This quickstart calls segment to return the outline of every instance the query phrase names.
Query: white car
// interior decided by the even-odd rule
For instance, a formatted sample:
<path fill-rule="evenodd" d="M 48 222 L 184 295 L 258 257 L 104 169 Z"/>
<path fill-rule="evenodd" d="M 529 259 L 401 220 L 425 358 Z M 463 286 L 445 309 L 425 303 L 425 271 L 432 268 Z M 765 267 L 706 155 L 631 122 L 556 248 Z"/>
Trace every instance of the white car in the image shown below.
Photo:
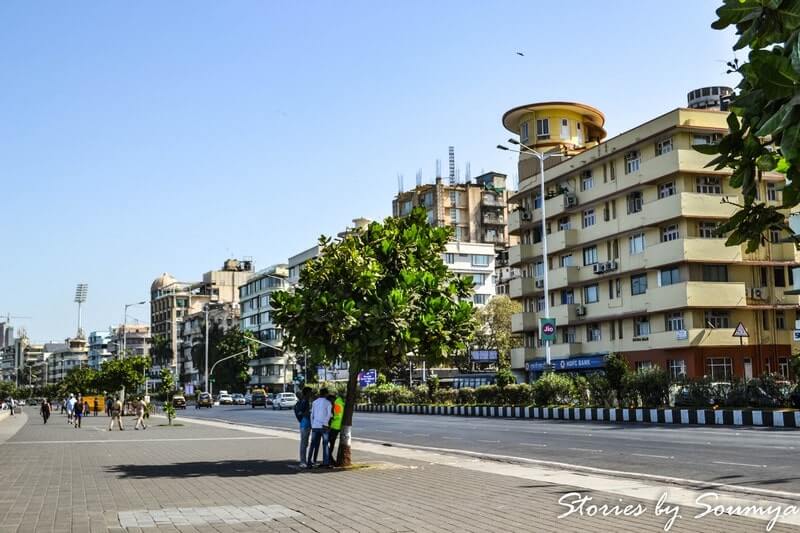
<path fill-rule="evenodd" d="M 233 396 L 227 393 L 220 393 L 219 400 L 219 404 L 222 405 L 230 405 L 234 404 L 234 401 Z"/>
<path fill-rule="evenodd" d="M 294 393 L 285 392 L 276 394 L 272 402 L 273 409 L 293 408 L 299 400 Z"/>

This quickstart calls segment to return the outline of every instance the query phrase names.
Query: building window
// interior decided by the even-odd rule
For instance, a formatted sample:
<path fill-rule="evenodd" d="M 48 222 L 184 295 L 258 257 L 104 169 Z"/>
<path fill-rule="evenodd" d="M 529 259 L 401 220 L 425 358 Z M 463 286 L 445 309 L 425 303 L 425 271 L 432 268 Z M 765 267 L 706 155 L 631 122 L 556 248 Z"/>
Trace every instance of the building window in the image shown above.
<path fill-rule="evenodd" d="M 634 333 L 634 337 L 639 337 L 646 336 L 650 334 L 650 329 L 649 318 L 646 316 L 641 316 L 633 318 Z"/>
<path fill-rule="evenodd" d="M 576 329 L 573 327 L 567 327 L 562 329 L 562 342 L 566 344 L 573 344 L 577 342 L 576 336 Z"/>
<path fill-rule="evenodd" d="M 536 119 L 537 135 L 537 139 L 549 139 L 550 135 L 549 128 L 549 119 Z"/>
<path fill-rule="evenodd" d="M 672 267 L 668 268 L 660 269 L 660 286 L 666 286 L 678 283 L 681 281 L 680 276 L 680 272 L 678 267 Z"/>
<path fill-rule="evenodd" d="M 712 381 L 729 381 L 733 375 L 731 358 L 725 357 L 719 357 L 715 358 L 706 358 L 706 375 L 711 378 Z"/>
<path fill-rule="evenodd" d="M 638 295 L 646 293 L 647 289 L 647 274 L 640 274 L 638 275 L 631 276 L 631 295 Z"/>
<path fill-rule="evenodd" d="M 587 324 L 586 328 L 586 332 L 587 342 L 596 342 L 601 340 L 601 329 L 599 323 L 590 323 L 592 324 Z"/>
<path fill-rule="evenodd" d="M 446 264 L 454 264 L 455 262 L 455 254 L 451 253 L 445 253 L 444 255 L 444 259 Z"/>
<path fill-rule="evenodd" d="M 692 145 L 698 145 L 713 144 L 718 142 L 722 139 L 722 134 L 716 133 L 712 134 L 694 134 Z"/>
<path fill-rule="evenodd" d="M 534 268 L 534 277 L 537 278 L 543 278 L 544 274 L 544 263 L 541 261 L 535 263 Z"/>
<path fill-rule="evenodd" d="M 712 329 L 726 329 L 730 327 L 730 323 L 729 312 L 724 310 L 713 309 L 704 312 L 705 326 Z"/>
<path fill-rule="evenodd" d="M 483 305 L 487 303 L 488 295 L 484 294 L 474 294 L 473 297 L 473 303 L 477 305 Z"/>
<path fill-rule="evenodd" d="M 766 187 L 767 193 L 767 200 L 770 201 L 778 201 L 778 197 L 776 185 L 775 183 L 767 183 Z"/>
<path fill-rule="evenodd" d="M 595 284 L 584 287 L 584 303 L 587 304 L 591 303 L 595 303 L 599 301 L 599 286 L 596 284 Z"/>
<path fill-rule="evenodd" d="M 643 201 L 643 196 L 641 191 L 636 191 L 631 193 L 627 197 L 627 210 L 628 214 L 636 213 L 642 211 Z"/>
<path fill-rule="evenodd" d="M 786 287 L 785 271 L 784 267 L 774 267 L 774 278 L 776 287 Z"/>
<path fill-rule="evenodd" d="M 787 357 L 778 357 L 778 373 L 783 377 L 787 379 L 789 378 L 789 366 Z"/>
<path fill-rule="evenodd" d="M 593 176 L 591 170 L 588 170 L 581 173 L 581 191 L 585 191 L 593 188 Z"/>
<path fill-rule="evenodd" d="M 653 368 L 653 363 L 650 361 L 638 361 L 636 362 L 635 363 L 635 370 L 638 374 L 638 372 L 643 372 Z"/>
<path fill-rule="evenodd" d="M 560 267 L 564 267 L 573 266 L 574 264 L 573 258 L 572 254 L 566 254 L 559 257 L 559 263 Z"/>
<path fill-rule="evenodd" d="M 672 196 L 676 194 L 675 183 L 673 182 L 669 182 L 658 185 L 658 195 L 659 199 L 668 198 L 666 197 Z"/>
<path fill-rule="evenodd" d="M 645 248 L 645 237 L 644 233 L 638 233 L 629 237 L 629 249 L 631 255 L 643 253 Z"/>
<path fill-rule="evenodd" d="M 785 315 L 784 311 L 776 311 L 775 314 L 776 329 L 778 329 L 782 330 L 786 329 Z"/>
<path fill-rule="evenodd" d="M 698 223 L 698 233 L 700 238 L 710 239 L 713 238 L 717 238 L 717 223 L 709 221 L 702 221 Z"/>
<path fill-rule="evenodd" d="M 672 137 L 666 137 L 668 138 L 663 138 L 657 141 L 655 145 L 655 155 L 658 156 L 671 152 L 673 149 L 673 142 Z"/>
<path fill-rule="evenodd" d="M 667 361 L 670 377 L 674 380 L 685 378 L 687 375 L 687 367 L 686 362 L 683 358 L 679 360 L 669 360 Z"/>
<path fill-rule="evenodd" d="M 677 223 L 672 225 L 666 226 L 661 228 L 661 242 L 667 242 L 679 239 L 680 235 Z"/>
<path fill-rule="evenodd" d="M 489 266 L 491 260 L 491 256 L 485 255 L 473 254 L 471 260 L 471 265 L 479 267 L 485 267 Z"/>
<path fill-rule="evenodd" d="M 635 150 L 629 152 L 625 154 L 625 173 L 630 174 L 638 171 L 640 167 L 640 155 L 639 151 Z"/>
<path fill-rule="evenodd" d="M 608 163 L 609 167 L 609 179 L 610 181 L 614 181 L 616 176 L 615 169 L 615 161 L 611 159 Z"/>
<path fill-rule="evenodd" d="M 703 281 L 710 282 L 728 282 L 728 276 L 727 265 L 703 265 L 702 269 Z"/>
<path fill-rule="evenodd" d="M 696 190 L 698 193 L 709 194 L 713 194 L 717 195 L 722 194 L 721 178 L 717 176 L 703 176 L 697 178 Z"/>
<path fill-rule="evenodd" d="M 535 306 L 536 312 L 543 312 L 545 308 L 545 300 L 544 296 L 539 296 L 536 300 Z"/>
<path fill-rule="evenodd" d="M 665 331 L 677 331 L 684 330 L 684 321 L 682 312 L 673 312 L 665 314 Z"/>
<path fill-rule="evenodd" d="M 562 289 L 560 295 L 560 300 L 562 305 L 574 304 L 575 302 L 573 289 Z"/>
<path fill-rule="evenodd" d="M 485 284 L 488 277 L 486 274 L 480 273 L 476 273 L 471 275 L 472 281 L 474 286 L 483 285 Z"/>
<path fill-rule="evenodd" d="M 771 229 L 769 230 L 770 236 L 770 242 L 774 244 L 780 242 L 781 240 L 781 234 L 780 230 L 776 229 Z"/>
<path fill-rule="evenodd" d="M 594 209 L 590 209 L 583 212 L 582 227 L 585 228 L 591 226 L 595 224 L 595 213 Z"/>
<path fill-rule="evenodd" d="M 592 265 L 598 262 L 597 251 L 597 246 L 592 246 L 583 249 L 583 262 L 584 266 Z"/>
<path fill-rule="evenodd" d="M 540 209 L 542 206 L 542 198 L 541 194 L 535 193 L 533 199 L 533 208 L 536 209 Z"/>
<path fill-rule="evenodd" d="M 565 216 L 558 219 L 558 225 L 559 231 L 567 230 L 571 228 L 570 219 L 568 216 Z"/>
<path fill-rule="evenodd" d="M 529 123 L 525 122 L 521 124 L 520 136 L 523 142 L 528 140 L 529 138 L 529 129 L 528 124 Z"/>

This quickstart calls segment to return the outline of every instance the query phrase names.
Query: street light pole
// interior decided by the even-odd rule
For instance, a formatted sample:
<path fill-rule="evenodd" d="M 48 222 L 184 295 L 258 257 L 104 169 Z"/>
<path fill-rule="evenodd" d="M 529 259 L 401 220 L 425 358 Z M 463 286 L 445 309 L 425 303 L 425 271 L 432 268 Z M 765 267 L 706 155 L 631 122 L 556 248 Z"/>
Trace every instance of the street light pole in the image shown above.
<path fill-rule="evenodd" d="M 205 348 L 205 374 L 204 378 L 205 386 L 205 391 L 209 392 L 209 315 L 210 305 L 206 304 L 204 307 L 205 319 L 205 336 L 204 340 Z"/>
<path fill-rule="evenodd" d="M 549 289 L 549 273 L 547 237 L 546 226 L 546 215 L 545 200 L 546 198 L 544 160 L 554 157 L 564 157 L 563 152 L 549 153 L 545 153 L 539 152 L 515 139 L 508 139 L 509 143 L 520 146 L 524 151 L 517 152 L 521 154 L 526 153 L 535 157 L 539 160 L 540 166 L 540 185 L 541 217 L 541 234 L 543 258 L 543 278 L 544 300 L 544 310 L 545 318 L 550 318 Z M 545 340 L 545 373 L 551 369 L 551 348 L 549 340 Z M 509 151 L 509 148 L 502 145 L 497 145 L 498 149 Z M 543 335 L 542 330 L 542 323 L 540 319 L 539 334 L 541 339 Z"/>

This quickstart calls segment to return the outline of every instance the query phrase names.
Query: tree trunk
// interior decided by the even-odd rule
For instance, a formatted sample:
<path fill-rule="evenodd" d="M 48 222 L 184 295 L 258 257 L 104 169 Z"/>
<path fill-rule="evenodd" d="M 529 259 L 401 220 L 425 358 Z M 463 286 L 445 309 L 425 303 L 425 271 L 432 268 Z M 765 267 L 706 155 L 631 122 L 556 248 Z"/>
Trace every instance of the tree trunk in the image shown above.
<path fill-rule="evenodd" d="M 358 370 L 355 365 L 350 364 L 349 373 L 341 431 L 339 437 L 339 445 L 337 459 L 337 463 L 341 466 L 347 467 L 351 465 L 351 433 L 353 417 L 358 390 Z"/>

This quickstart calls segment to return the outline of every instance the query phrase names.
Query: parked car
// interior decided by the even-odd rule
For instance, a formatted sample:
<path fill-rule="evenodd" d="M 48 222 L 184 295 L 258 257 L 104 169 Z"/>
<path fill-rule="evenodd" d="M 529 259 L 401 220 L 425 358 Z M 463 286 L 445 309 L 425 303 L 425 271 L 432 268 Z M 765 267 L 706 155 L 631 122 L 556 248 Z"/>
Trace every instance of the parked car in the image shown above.
<path fill-rule="evenodd" d="M 231 405 L 235 402 L 231 394 L 225 393 L 220 393 L 219 401 L 220 405 Z"/>
<path fill-rule="evenodd" d="M 278 393 L 273 400 L 272 407 L 273 405 L 273 409 L 293 408 L 299 400 L 294 393 L 285 392 L 283 393 Z"/>
<path fill-rule="evenodd" d="M 233 401 L 234 404 L 239 405 L 245 405 L 246 403 L 245 397 L 244 395 L 239 393 L 236 393 L 232 395 Z"/>
<path fill-rule="evenodd" d="M 264 406 L 266 409 L 267 403 L 267 393 L 262 389 L 254 389 L 252 393 L 251 407 L 254 408 L 257 406 Z"/>
<path fill-rule="evenodd" d="M 197 408 L 202 407 L 211 408 L 214 402 L 212 395 L 206 392 L 202 392 L 198 395 L 197 402 Z"/>
<path fill-rule="evenodd" d="M 179 409 L 185 409 L 186 407 L 186 400 L 184 396 L 182 395 L 175 395 L 172 399 L 172 404 L 174 408 Z"/>

